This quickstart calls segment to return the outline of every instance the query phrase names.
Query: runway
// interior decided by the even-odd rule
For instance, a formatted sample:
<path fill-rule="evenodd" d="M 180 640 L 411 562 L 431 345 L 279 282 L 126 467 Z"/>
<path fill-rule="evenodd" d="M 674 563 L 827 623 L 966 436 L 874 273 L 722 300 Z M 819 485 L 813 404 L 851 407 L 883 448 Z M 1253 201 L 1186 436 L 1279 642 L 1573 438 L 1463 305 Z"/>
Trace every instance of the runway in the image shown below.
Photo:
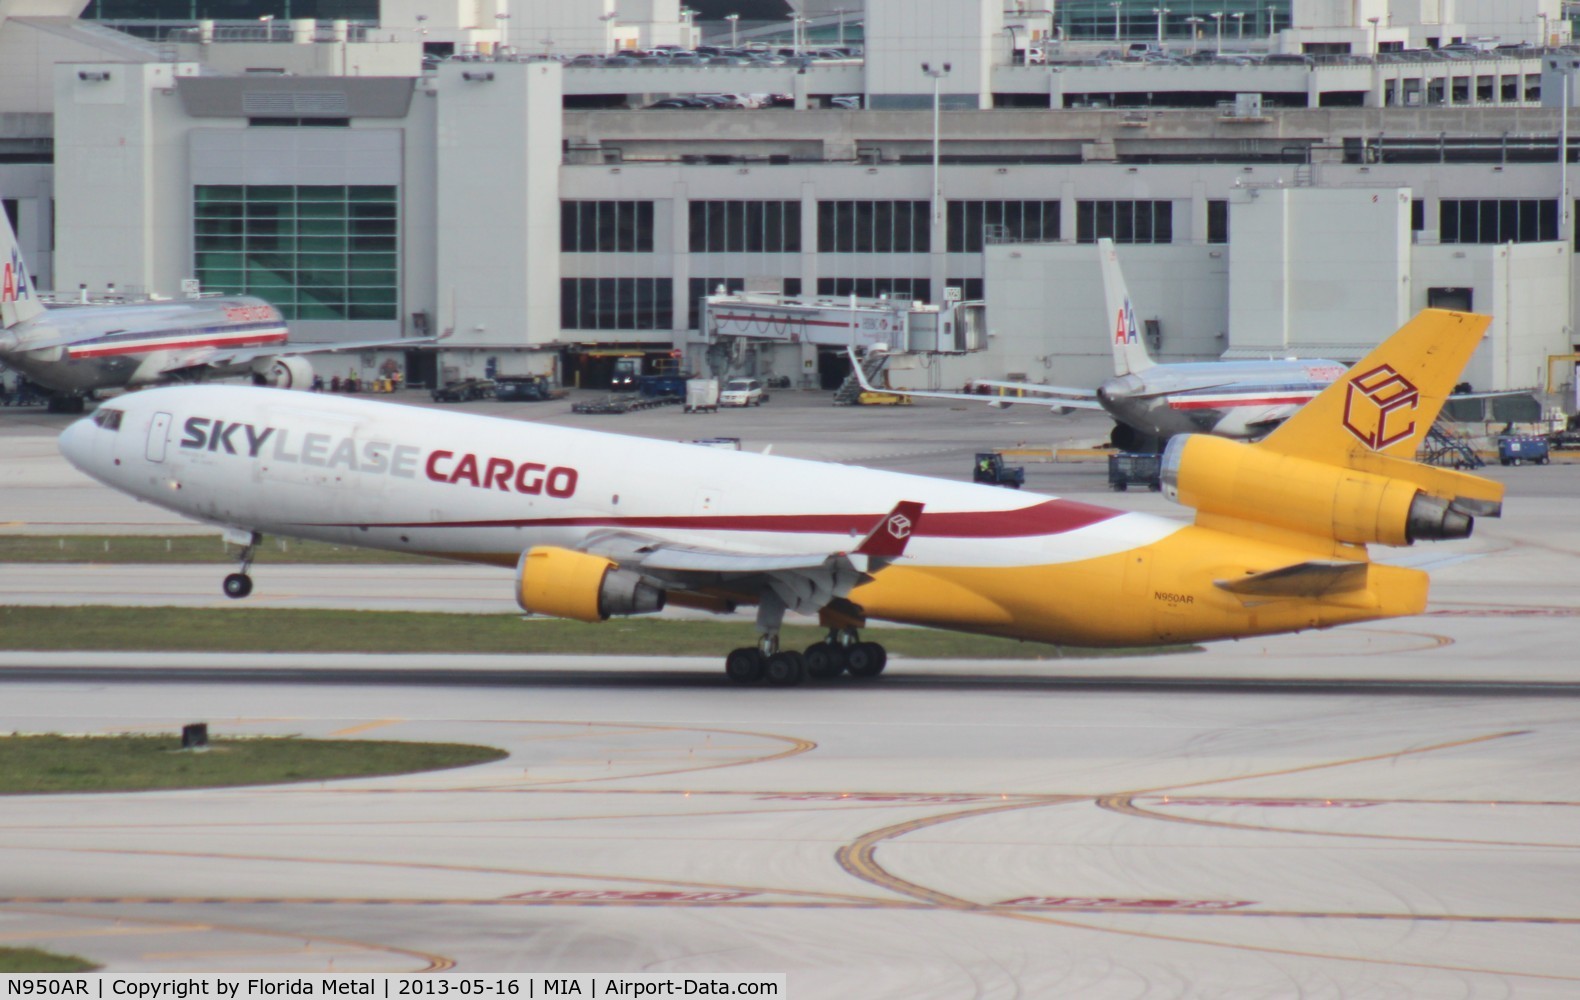
<path fill-rule="evenodd" d="M 218 733 L 459 740 L 505 747 L 510 757 L 481 767 L 395 778 L 217 791 L 9 798 L 0 803 L 0 942 L 86 955 L 116 971 L 534 971 L 787 972 L 791 997 L 1572 997 L 1580 993 L 1580 793 L 1580 672 L 1571 653 L 1580 612 L 1573 468 L 1491 470 L 1511 484 L 1507 517 L 1481 523 L 1470 543 L 1415 547 L 1397 558 L 1434 572 L 1428 614 L 1364 627 L 1214 645 L 1191 656 L 1013 662 L 894 661 L 883 679 L 778 690 L 731 687 L 712 658 L 258 656 L 10 653 L 0 657 L 0 729 L 11 731 L 167 731 L 202 719 Z M 261 567 L 259 595 L 282 606 L 354 606 L 508 607 L 509 573 L 456 567 Z M 887 415 L 836 442 L 845 453 L 889 467 L 957 474 L 974 444 L 1012 440 L 1022 426 L 940 409 L 910 421 L 908 451 Z M 213 588 L 223 567 L 67 567 L 39 574 L 36 600 L 226 604 Z M 1100 470 L 1035 467 L 1035 482 L 1087 500 L 1167 510 L 1159 497 L 1100 495 Z M 152 521 L 61 478 L 21 506 L 44 511 L 50 489 L 73 494 L 68 521 Z M 785 447 L 814 447 L 820 413 L 789 408 Z M 0 566 L 0 603 L 20 603 L 30 591 L 14 566 Z M 41 451 L 27 482 L 59 475 Z"/>
<path fill-rule="evenodd" d="M 0 939 L 89 954 L 119 970 L 786 971 L 793 996 L 1472 996 L 1571 997 L 1580 986 L 1573 761 L 1580 750 L 1575 697 L 1471 697 L 1462 694 L 1078 689 L 1052 684 L 852 685 L 771 693 L 670 680 L 544 684 L 445 685 L 441 673 L 306 685 L 290 679 L 145 683 L 131 667 L 123 679 L 8 680 L 0 725 L 16 730 L 161 731 L 202 717 L 225 734 L 288 733 L 477 741 L 511 751 L 499 764 L 401 778 L 224 791 L 10 799 L 0 821 L 5 862 Z"/>

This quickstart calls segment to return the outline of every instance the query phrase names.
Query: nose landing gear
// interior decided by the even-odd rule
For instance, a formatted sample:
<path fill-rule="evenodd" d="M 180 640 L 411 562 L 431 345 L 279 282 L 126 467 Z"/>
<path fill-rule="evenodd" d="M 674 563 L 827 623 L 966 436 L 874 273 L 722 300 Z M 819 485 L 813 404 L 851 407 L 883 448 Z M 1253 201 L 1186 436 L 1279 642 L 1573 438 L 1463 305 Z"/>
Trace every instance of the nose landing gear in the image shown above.
<path fill-rule="evenodd" d="M 248 572 L 255 556 L 257 547 L 262 540 L 262 535 L 254 531 L 241 553 L 239 571 L 225 576 L 222 586 L 223 592 L 228 598 L 239 599 L 249 596 L 253 588 L 253 582 Z"/>

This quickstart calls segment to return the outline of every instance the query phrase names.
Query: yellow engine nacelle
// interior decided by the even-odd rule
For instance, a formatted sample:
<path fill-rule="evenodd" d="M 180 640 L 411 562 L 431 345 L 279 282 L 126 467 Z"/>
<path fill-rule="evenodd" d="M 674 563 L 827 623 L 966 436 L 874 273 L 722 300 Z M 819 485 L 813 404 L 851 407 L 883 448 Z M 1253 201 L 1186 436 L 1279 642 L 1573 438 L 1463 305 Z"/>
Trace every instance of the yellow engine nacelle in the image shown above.
<path fill-rule="evenodd" d="M 1407 480 L 1343 467 L 1208 435 L 1182 435 L 1170 439 L 1163 459 L 1163 483 L 1169 498 L 1203 512 L 1250 521 L 1350 544 L 1411 545 L 1414 541 L 1469 537 L 1474 518 L 1452 500 L 1423 491 Z"/>
<path fill-rule="evenodd" d="M 637 573 L 620 569 L 613 560 L 557 547 L 536 547 L 525 551 L 517 563 L 517 604 L 531 613 L 591 622 L 603 621 L 613 615 L 629 615 L 656 612 L 665 607 L 665 592 Z"/>

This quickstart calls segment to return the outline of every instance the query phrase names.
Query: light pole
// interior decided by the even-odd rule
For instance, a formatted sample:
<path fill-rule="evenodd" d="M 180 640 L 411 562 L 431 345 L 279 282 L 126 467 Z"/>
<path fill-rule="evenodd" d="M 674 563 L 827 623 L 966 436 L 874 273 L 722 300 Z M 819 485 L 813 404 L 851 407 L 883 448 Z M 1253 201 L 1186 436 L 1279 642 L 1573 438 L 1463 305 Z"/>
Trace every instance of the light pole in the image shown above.
<path fill-rule="evenodd" d="M 730 23 L 731 41 L 731 48 L 738 48 L 738 22 L 741 16 L 737 13 L 732 13 L 725 16 L 725 20 Z"/>
<path fill-rule="evenodd" d="M 1109 6 L 1114 10 L 1114 41 L 1117 43 L 1121 41 L 1121 12 L 1123 4 L 1122 0 L 1111 0 Z"/>
<path fill-rule="evenodd" d="M 1171 8 L 1161 7 L 1154 7 L 1153 12 L 1157 18 L 1157 45 L 1161 49 L 1164 39 L 1165 16 L 1171 12 Z"/>
<path fill-rule="evenodd" d="M 1367 18 L 1368 22 L 1371 26 L 1371 55 L 1374 62 L 1379 52 L 1378 30 L 1380 19 L 1379 17 L 1374 16 Z"/>
<path fill-rule="evenodd" d="M 1243 42 L 1244 36 L 1244 22 L 1246 15 L 1246 11 L 1240 11 L 1229 15 L 1237 21 L 1237 41 Z"/>
<path fill-rule="evenodd" d="M 615 23 L 619 16 L 619 11 L 611 10 L 599 16 L 599 20 L 603 22 L 605 39 L 605 55 L 612 54 L 614 50 L 614 41 Z"/>
<path fill-rule="evenodd" d="M 499 37 L 496 46 L 496 55 L 500 54 L 500 50 L 507 46 L 508 30 L 508 21 L 511 15 L 507 12 L 496 12 L 494 16 Z"/>
<path fill-rule="evenodd" d="M 1276 7 L 1270 5 L 1266 8 L 1268 16 L 1269 32 L 1268 36 L 1271 41 L 1276 35 L 1276 15 L 1277 11 Z"/>
<path fill-rule="evenodd" d="M 850 12 L 850 9 L 841 7 L 835 10 L 837 17 L 837 31 L 838 45 L 842 50 L 846 41 L 845 28 L 845 15 Z"/>
<path fill-rule="evenodd" d="M 271 14 L 260 15 L 258 19 L 262 27 L 263 39 L 266 43 L 272 41 L 272 22 L 275 17 Z"/>
<path fill-rule="evenodd" d="M 930 237 L 930 249 L 936 265 L 946 260 L 941 255 L 945 249 L 940 166 L 940 142 L 941 136 L 940 91 L 941 80 L 951 72 L 951 64 L 946 62 L 936 68 L 925 62 L 920 65 L 923 73 L 931 78 L 933 83 L 932 170 Z M 937 275 L 939 268 L 935 265 L 933 277 L 947 279 L 947 275 Z"/>
<path fill-rule="evenodd" d="M 1540 48 L 1545 49 L 1549 46 L 1548 23 L 1549 15 L 1545 12 L 1538 12 L 1537 17 L 1541 23 L 1541 34 L 1538 44 Z"/>
<path fill-rule="evenodd" d="M 1223 20 L 1225 16 L 1225 11 L 1216 11 L 1209 14 L 1216 21 L 1215 54 L 1222 55 Z"/>
<path fill-rule="evenodd" d="M 1189 32 L 1191 40 L 1191 50 L 1193 54 L 1199 50 L 1200 26 L 1206 20 L 1199 16 L 1192 15 L 1185 18 L 1185 20 L 1189 26 Z"/>

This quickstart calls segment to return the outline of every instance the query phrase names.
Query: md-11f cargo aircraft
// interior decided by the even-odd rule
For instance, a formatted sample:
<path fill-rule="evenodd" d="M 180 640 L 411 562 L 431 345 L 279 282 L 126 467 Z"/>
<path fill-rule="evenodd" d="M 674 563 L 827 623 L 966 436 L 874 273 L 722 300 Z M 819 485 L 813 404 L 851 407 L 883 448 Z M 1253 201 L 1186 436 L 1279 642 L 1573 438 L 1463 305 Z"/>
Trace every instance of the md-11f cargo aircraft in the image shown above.
<path fill-rule="evenodd" d="M 223 528 L 247 547 L 223 589 L 234 598 L 249 594 L 251 554 L 267 533 L 513 567 L 517 600 L 529 612 L 588 621 L 658 611 L 667 604 L 722 612 L 755 604 L 760 642 L 728 653 L 725 672 L 735 681 L 791 685 L 807 676 L 876 675 L 887 661 L 882 646 L 858 636 L 870 619 L 1053 643 L 1100 646 L 1188 642 L 1295 631 L 1421 613 L 1429 582 L 1422 571 L 1370 562 L 1367 547 L 1469 537 L 1474 517 L 1500 514 L 1502 485 L 1411 460 L 1490 320 L 1483 316 L 1427 309 L 1269 436 L 1254 445 L 1201 434 L 1174 436 L 1164 457 L 1167 496 L 1196 511 L 1194 524 L 966 483 L 396 405 L 248 387 L 169 387 L 126 395 L 64 431 L 59 448 L 78 469 L 125 493 Z M 788 610 L 818 615 L 829 636 L 801 653 L 780 647 L 780 625 Z"/>
<path fill-rule="evenodd" d="M 1115 374 L 1093 390 L 1036 383 L 974 380 L 977 387 L 1016 394 L 995 396 L 933 391 L 883 389 L 870 385 L 859 364 L 854 365 L 858 380 L 866 390 L 921 397 L 973 400 L 999 406 L 1014 404 L 1040 405 L 1060 409 L 1103 409 L 1116 421 L 1112 443 L 1128 451 L 1151 451 L 1176 434 L 1208 433 L 1236 439 L 1255 439 L 1267 434 L 1344 373 L 1347 366 L 1337 361 L 1289 359 L 1190 362 L 1160 364 L 1153 361 L 1142 341 L 1136 315 L 1111 239 L 1098 240 L 1108 324 L 1103 334 L 1112 351 Z"/>
<path fill-rule="evenodd" d="M 402 338 L 315 345 L 291 344 L 285 320 L 275 307 L 262 299 L 245 296 L 45 308 L 38 298 L 6 215 L 0 212 L 0 361 L 51 391 L 49 406 L 53 412 L 83 412 L 85 400 L 97 390 L 241 375 L 284 388 L 309 389 L 313 377 L 311 354 L 376 349 L 404 349 L 436 343 L 438 338 Z"/>

